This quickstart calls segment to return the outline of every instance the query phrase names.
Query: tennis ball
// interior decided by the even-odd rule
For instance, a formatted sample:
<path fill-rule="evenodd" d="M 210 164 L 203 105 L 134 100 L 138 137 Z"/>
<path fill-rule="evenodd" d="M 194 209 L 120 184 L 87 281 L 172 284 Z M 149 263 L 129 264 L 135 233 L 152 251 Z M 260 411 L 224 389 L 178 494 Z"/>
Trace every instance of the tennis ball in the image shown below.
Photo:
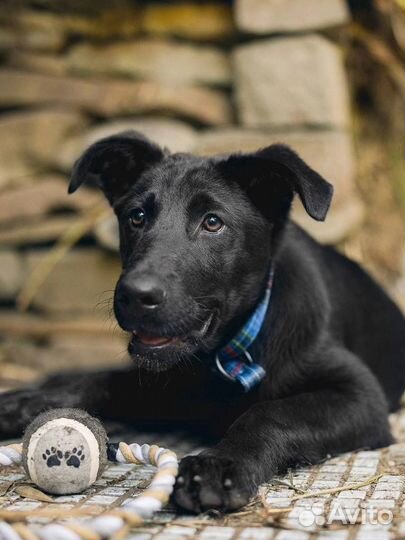
<path fill-rule="evenodd" d="M 40 414 L 26 429 L 23 440 L 22 461 L 26 472 L 30 479 L 42 490 L 51 494 L 64 495 L 81 493 L 92 485 L 105 469 L 107 462 L 107 454 L 106 450 L 107 436 L 102 424 L 82 409 L 56 409 Z"/>

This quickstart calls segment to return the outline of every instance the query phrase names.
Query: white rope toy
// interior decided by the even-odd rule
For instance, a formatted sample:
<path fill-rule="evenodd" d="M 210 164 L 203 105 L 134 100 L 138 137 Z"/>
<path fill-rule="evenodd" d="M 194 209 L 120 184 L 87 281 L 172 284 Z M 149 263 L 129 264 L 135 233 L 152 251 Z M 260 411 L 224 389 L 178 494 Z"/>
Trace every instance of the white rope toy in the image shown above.
<path fill-rule="evenodd" d="M 62 518 L 63 514 L 59 510 L 47 509 L 25 512 L 0 509 L 0 540 L 102 540 L 117 534 L 125 534 L 132 527 L 138 526 L 167 503 L 171 495 L 178 471 L 178 461 L 175 453 L 165 448 L 147 444 L 140 445 L 136 443 L 130 444 L 122 443 L 108 445 L 108 459 L 115 462 L 154 466 L 158 468 L 147 489 L 135 499 L 125 502 L 121 507 L 84 522 L 73 522 L 53 523 L 43 526 L 23 523 L 27 517 Z M 28 453 L 25 443 L 0 447 L 0 466 L 11 466 L 23 463 L 30 477 L 30 468 L 27 462 L 30 447 L 28 444 Z M 46 417 L 44 425 L 51 425 L 51 432 L 55 435 L 55 419 L 62 419 L 58 414 L 63 411 L 63 420 L 68 420 L 66 410 L 56 410 L 52 413 L 53 421 Z M 35 455 L 37 460 L 39 456 L 48 459 L 53 455 L 59 456 L 57 449 L 53 447 L 49 457 L 40 447 Z M 76 453 L 63 454 L 59 461 L 71 459 L 72 454 L 78 457 L 79 451 L 75 447 Z M 43 435 L 37 421 L 33 435 L 31 432 L 30 443 L 38 432 Z M 79 508 L 71 513 L 83 517 L 89 514 Z M 68 472 L 79 467 L 74 464 L 70 467 L 64 467 Z M 77 416 L 78 411 L 83 417 L 83 411 L 69 410 Z M 54 472 L 58 467 L 51 465 L 50 469 Z"/>
<path fill-rule="evenodd" d="M 21 464 L 22 460 L 22 444 L 11 444 L 13 445 L 4 446 L 0 447 L 0 466 L 8 466 L 17 465 Z"/>

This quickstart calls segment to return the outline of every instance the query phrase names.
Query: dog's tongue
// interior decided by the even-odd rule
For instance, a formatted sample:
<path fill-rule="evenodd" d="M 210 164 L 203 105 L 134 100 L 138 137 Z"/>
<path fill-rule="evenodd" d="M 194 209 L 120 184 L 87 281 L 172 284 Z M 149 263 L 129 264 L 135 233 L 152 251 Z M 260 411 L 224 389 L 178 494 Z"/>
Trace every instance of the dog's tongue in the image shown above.
<path fill-rule="evenodd" d="M 152 346 L 159 346 L 167 343 L 173 340 L 169 337 L 156 336 L 148 334 L 142 333 L 137 332 L 136 334 L 139 341 L 145 345 Z"/>

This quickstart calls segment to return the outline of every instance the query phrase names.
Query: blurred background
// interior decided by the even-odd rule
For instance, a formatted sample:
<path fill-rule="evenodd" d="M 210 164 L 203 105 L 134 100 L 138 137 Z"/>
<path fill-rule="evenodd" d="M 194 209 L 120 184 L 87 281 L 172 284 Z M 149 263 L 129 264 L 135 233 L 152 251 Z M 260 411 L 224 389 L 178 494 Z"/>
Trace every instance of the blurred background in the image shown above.
<path fill-rule="evenodd" d="M 115 222 L 99 192 L 85 188 L 69 198 L 65 192 L 72 163 L 87 145 L 102 136 L 134 127 L 173 151 L 187 151 L 205 154 L 252 149 L 282 141 L 296 149 L 308 163 L 335 184 L 336 194 L 330 215 L 324 225 L 308 221 L 297 202 L 293 217 L 322 242 L 331 243 L 365 266 L 405 308 L 405 233 L 404 104 L 405 0 L 255 0 L 183 2 L 139 2 L 132 0 L 3 0 L 0 6 L 0 388 L 4 389 L 27 383 L 55 370 L 123 364 L 127 362 L 125 337 L 116 326 L 111 310 L 113 287 L 120 270 Z"/>

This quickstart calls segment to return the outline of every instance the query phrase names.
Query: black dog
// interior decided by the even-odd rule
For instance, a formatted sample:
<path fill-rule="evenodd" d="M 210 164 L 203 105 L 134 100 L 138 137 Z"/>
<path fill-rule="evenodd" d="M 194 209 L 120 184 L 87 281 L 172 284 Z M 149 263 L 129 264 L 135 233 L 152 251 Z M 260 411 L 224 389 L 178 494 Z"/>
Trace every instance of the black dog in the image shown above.
<path fill-rule="evenodd" d="M 230 511 L 244 504 L 262 482 L 298 463 L 313 463 L 340 452 L 388 445 L 392 441 L 386 414 L 396 408 L 404 388 L 405 323 L 400 311 L 364 271 L 329 247 L 322 247 L 287 219 L 294 193 L 298 194 L 309 215 L 318 220 L 325 219 L 332 196 L 332 187 L 287 147 L 277 144 L 250 154 L 201 158 L 186 154 L 168 154 L 136 132 L 109 137 L 92 145 L 75 165 L 69 191 L 73 192 L 84 182 L 97 181 L 118 216 L 123 270 L 115 291 L 114 310 L 120 326 L 132 334 L 129 348 L 135 367 L 123 371 L 53 377 L 39 387 L 0 395 L 0 436 L 17 434 L 34 415 L 47 408 L 77 405 L 105 418 L 118 418 L 140 424 L 187 426 L 191 430 L 209 432 L 218 439 L 208 452 L 182 460 L 173 499 L 182 507 L 193 512 L 213 508 Z M 257 314 L 255 329 L 232 369 L 216 356 Z M 271 271 L 273 278 L 270 304 L 267 282 Z"/>

